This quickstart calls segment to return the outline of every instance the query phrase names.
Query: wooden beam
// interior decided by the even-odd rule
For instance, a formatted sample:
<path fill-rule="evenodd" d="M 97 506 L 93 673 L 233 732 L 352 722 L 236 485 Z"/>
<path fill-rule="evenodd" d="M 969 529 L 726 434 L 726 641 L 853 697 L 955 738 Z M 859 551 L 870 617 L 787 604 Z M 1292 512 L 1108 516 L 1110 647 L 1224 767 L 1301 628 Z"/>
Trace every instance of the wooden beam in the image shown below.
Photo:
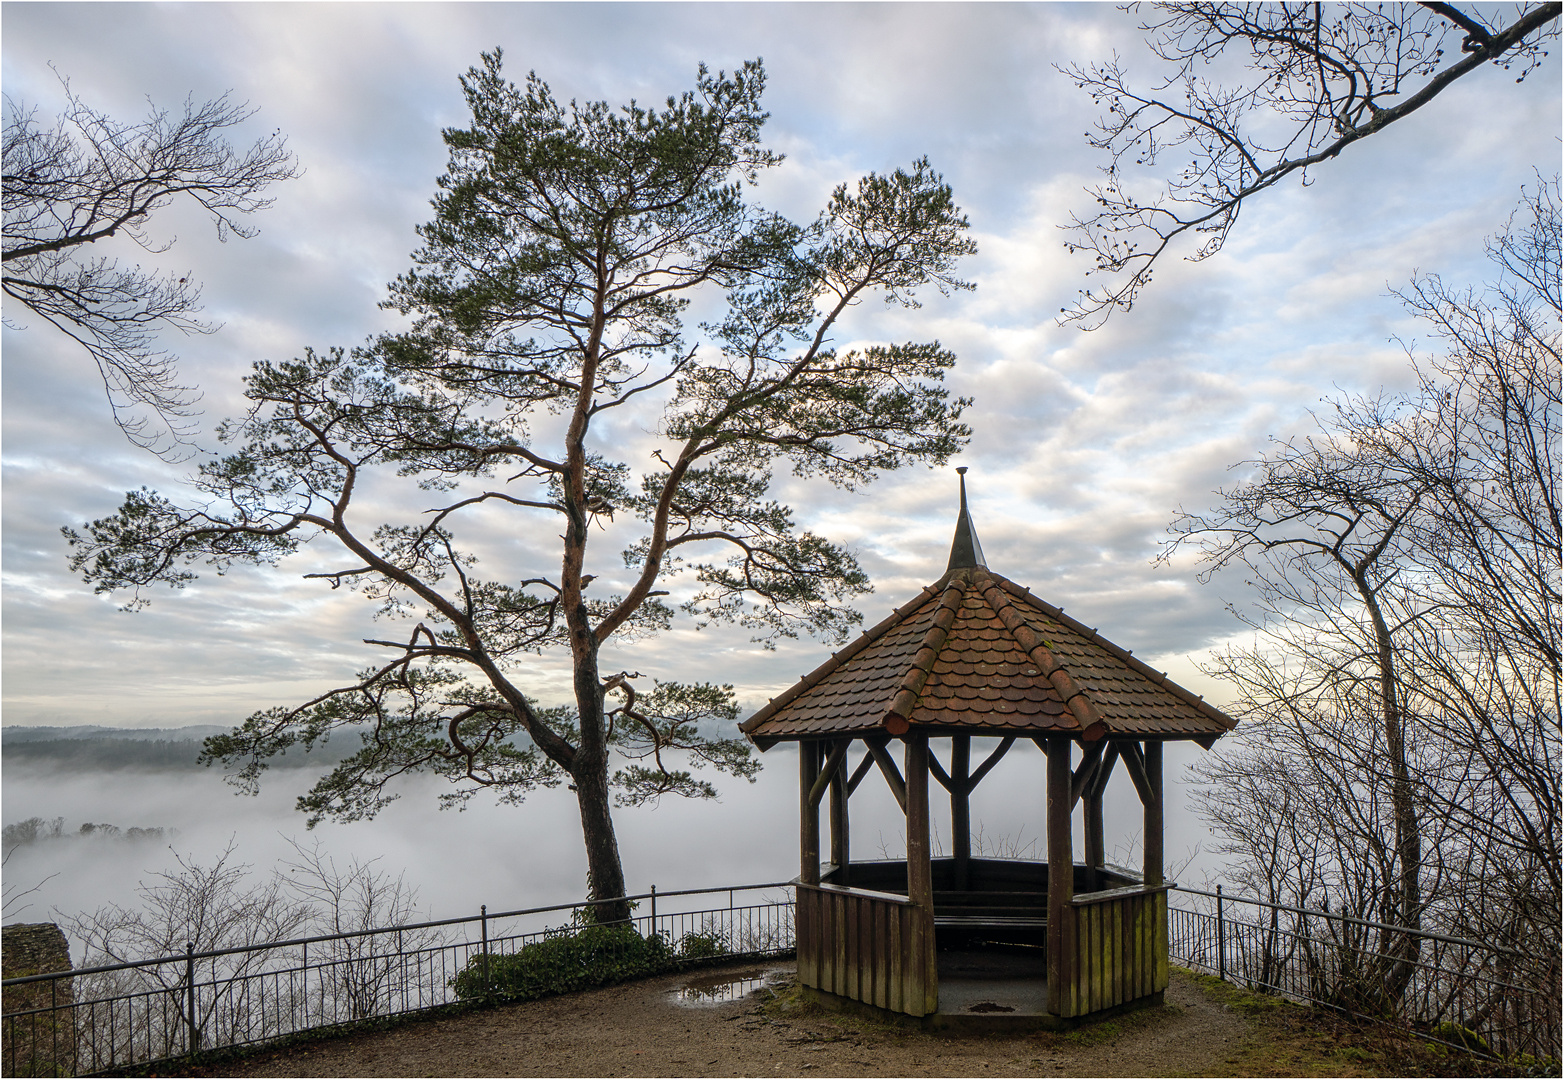
<path fill-rule="evenodd" d="M 819 826 L 818 801 L 811 801 L 810 794 L 819 775 L 819 745 L 811 741 L 799 741 L 801 806 L 800 813 L 800 883 L 806 885 L 818 885 L 820 861 L 819 854 Z"/>
<path fill-rule="evenodd" d="M 1101 888 L 1100 872 L 1105 859 L 1105 849 L 1102 793 L 1094 783 L 1089 785 L 1084 797 L 1083 817 L 1084 821 L 1084 860 L 1086 864 L 1086 891 L 1095 892 Z"/>
<path fill-rule="evenodd" d="M 953 781 L 951 776 L 945 770 L 931 750 L 929 757 L 929 767 L 931 774 L 947 792 L 954 793 Z"/>
<path fill-rule="evenodd" d="M 832 778 L 841 767 L 851 741 L 845 739 L 834 743 L 829 756 L 809 792 L 809 798 L 812 805 L 818 806 Z"/>
<path fill-rule="evenodd" d="M 1063 931 L 1067 908 L 1073 895 L 1073 865 L 1070 805 L 1071 772 L 1070 765 L 1070 736 L 1060 735 L 1049 738 L 1046 795 L 1048 881 L 1047 886 L 1048 917 L 1047 928 L 1047 1010 L 1054 1015 L 1064 1015 L 1068 959 L 1065 952 L 1074 948 L 1074 939 L 1067 941 Z"/>
<path fill-rule="evenodd" d="M 1119 755 L 1119 750 L 1116 744 L 1110 744 L 1105 752 L 1101 763 L 1093 778 L 1086 797 L 1096 797 L 1100 799 L 1110 779 Z"/>
<path fill-rule="evenodd" d="M 1070 794 L 1072 808 L 1079 800 L 1094 776 L 1101 762 L 1106 740 L 1100 740 L 1084 747 L 1082 760 L 1072 776 Z"/>
<path fill-rule="evenodd" d="M 981 781 L 1006 754 L 1016 741 L 1014 737 L 1005 737 L 1000 744 L 971 775 L 968 786 L 969 791 L 974 790 Z"/>
<path fill-rule="evenodd" d="M 951 783 L 947 785 L 951 799 L 952 843 L 954 889 L 964 892 L 968 887 L 971 852 L 970 785 L 970 763 L 971 735 L 954 735 L 952 739 Z"/>
<path fill-rule="evenodd" d="M 1118 744 L 1119 754 L 1144 806 L 1150 802 L 1152 795 L 1144 760 L 1138 744 L 1132 740 L 1125 740 Z"/>
<path fill-rule="evenodd" d="M 849 795 L 855 792 L 863 778 L 874 763 L 873 753 L 866 753 L 853 773 L 847 783 L 847 790 Z"/>
<path fill-rule="evenodd" d="M 904 814 L 907 810 L 907 792 L 905 782 L 895 762 L 886 750 L 888 739 L 865 740 L 871 754 L 879 767 Z"/>
<path fill-rule="evenodd" d="M 1163 743 L 1155 740 L 1147 740 L 1144 749 L 1144 769 L 1151 795 L 1144 803 L 1144 836 L 1143 840 L 1144 860 L 1143 878 L 1145 886 L 1161 885 L 1164 878 Z"/>
<path fill-rule="evenodd" d="M 1083 797 L 1085 802 L 1084 817 L 1085 859 L 1087 866 L 1087 883 L 1089 891 L 1097 891 L 1101 886 L 1101 869 L 1105 862 L 1105 843 L 1102 804 L 1103 795 L 1119 755 L 1117 744 L 1110 742 L 1088 784 Z M 1100 962 L 1100 957 L 1093 959 L 1093 963 Z"/>
<path fill-rule="evenodd" d="M 841 763 L 831 772 L 829 817 L 831 838 L 831 853 L 830 862 L 838 868 L 834 878 L 835 884 L 846 886 L 850 884 L 849 879 L 850 852 L 849 847 L 849 796 L 845 764 L 845 754 L 852 740 L 844 738 L 839 745 L 842 756 Z"/>

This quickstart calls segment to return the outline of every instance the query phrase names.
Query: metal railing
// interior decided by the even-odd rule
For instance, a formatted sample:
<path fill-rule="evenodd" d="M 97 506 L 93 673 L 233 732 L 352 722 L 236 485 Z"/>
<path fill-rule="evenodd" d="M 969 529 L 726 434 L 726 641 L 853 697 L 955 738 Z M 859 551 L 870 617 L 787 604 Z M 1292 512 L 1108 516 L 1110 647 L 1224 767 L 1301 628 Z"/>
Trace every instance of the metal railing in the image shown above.
<path fill-rule="evenodd" d="M 673 963 L 786 954 L 793 949 L 792 896 L 756 895 L 790 886 L 782 882 L 666 892 L 651 891 L 627 897 L 490 913 L 485 904 L 478 915 L 203 951 L 188 946 L 183 954 L 3 980 L 4 1012 L 0 1022 L 0 1066 L 6 1076 L 82 1075 L 272 1040 L 306 1031 L 373 1019 L 400 1016 L 458 1003 L 458 976 L 476 964 L 483 977 L 472 985 L 489 987 L 489 961 L 595 922 L 584 913 L 602 905 L 627 901 L 633 906 L 629 922 L 641 937 L 660 936 Z M 696 898 L 715 896 L 727 903 L 697 903 Z"/>
<path fill-rule="evenodd" d="M 1214 892 L 1178 887 L 1173 891 L 1196 899 L 1191 907 L 1169 906 L 1170 959 L 1256 990 L 1368 1019 L 1397 1023 L 1425 1038 L 1493 1057 L 1511 1059 L 1523 1055 L 1557 1058 L 1560 1054 L 1560 1001 L 1558 959 L 1527 955 L 1506 947 L 1329 912 L 1225 894 L 1219 885 Z M 1395 946 L 1410 939 L 1418 943 L 1415 961 Z"/>
<path fill-rule="evenodd" d="M 475 970 L 478 986 L 491 987 L 489 961 L 593 923 L 584 913 L 601 904 L 631 902 L 630 922 L 642 939 L 658 935 L 678 961 L 786 955 L 794 950 L 793 882 L 642 893 L 622 898 L 521 909 L 373 929 L 182 954 L 5 980 L 0 1067 L 7 1076 L 91 1074 L 366 1020 L 400 1016 L 458 1003 L 458 975 Z M 1375 949 L 1375 933 L 1406 934 L 1406 928 L 1222 893 L 1174 887 L 1192 906 L 1169 905 L 1170 958 L 1263 992 L 1405 1026 L 1428 1038 L 1498 1057 L 1560 1056 L 1560 1018 L 1557 961 L 1435 932 L 1416 931 L 1420 952 L 1399 992 L 1389 997 L 1381 989 L 1397 958 Z"/>

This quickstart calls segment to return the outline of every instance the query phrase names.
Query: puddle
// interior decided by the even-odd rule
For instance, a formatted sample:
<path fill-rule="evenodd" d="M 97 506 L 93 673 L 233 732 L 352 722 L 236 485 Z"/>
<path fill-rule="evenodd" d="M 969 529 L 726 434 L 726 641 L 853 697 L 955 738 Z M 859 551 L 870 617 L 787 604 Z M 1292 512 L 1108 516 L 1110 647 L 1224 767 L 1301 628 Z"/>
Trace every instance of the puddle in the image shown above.
<path fill-rule="evenodd" d="M 1010 1013 L 1016 1011 L 1014 1007 L 991 1002 L 985 1001 L 967 1006 L 967 1011 L 977 1013 Z"/>
<path fill-rule="evenodd" d="M 667 995 L 674 1004 L 689 1007 L 709 1007 L 739 1000 L 764 987 L 777 985 L 786 979 L 787 970 L 780 968 L 753 968 L 739 971 L 693 977 Z"/>

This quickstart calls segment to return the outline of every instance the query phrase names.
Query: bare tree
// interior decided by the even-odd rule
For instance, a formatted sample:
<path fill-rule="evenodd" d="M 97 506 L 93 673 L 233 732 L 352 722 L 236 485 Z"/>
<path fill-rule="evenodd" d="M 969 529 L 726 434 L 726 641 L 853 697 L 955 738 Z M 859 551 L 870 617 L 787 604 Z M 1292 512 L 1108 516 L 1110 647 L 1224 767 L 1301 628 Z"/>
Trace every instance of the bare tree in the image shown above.
<path fill-rule="evenodd" d="M 355 856 L 341 864 L 316 841 L 312 846 L 290 841 L 295 853 L 266 878 L 252 881 L 252 867 L 234 862 L 232 845 L 209 866 L 176 853 L 176 868 L 158 872 L 137 887 L 138 906 L 112 905 L 61 920 L 83 949 L 82 967 L 144 961 L 158 957 L 236 949 L 241 951 L 194 961 L 195 992 L 191 994 L 184 962 L 89 975 L 81 999 L 130 995 L 128 1016 L 88 1007 L 81 1020 L 93 1030 L 95 1053 L 105 1060 L 182 1044 L 189 1030 L 199 1031 L 205 1045 L 229 1043 L 235 1035 L 295 1024 L 300 1011 L 319 1024 L 362 1019 L 386 1012 L 393 994 L 436 974 L 423 951 L 439 944 L 438 932 L 425 927 L 372 935 L 365 932 L 417 921 L 417 892 L 399 876 L 394 878 Z M 244 947 L 315 935 L 329 938 L 303 947 L 242 951 Z M 164 1002 L 177 1007 L 177 1020 L 168 1014 Z"/>
<path fill-rule="evenodd" d="M 58 876 L 58 872 L 48 875 L 30 887 L 25 889 L 15 883 L 14 872 L 0 886 L 0 917 L 12 919 L 31 907 L 31 903 L 20 903 L 24 898 L 37 892 L 50 880 Z M 0 859 L 0 869 L 8 865 L 17 848 L 12 847 L 6 849 Z"/>
<path fill-rule="evenodd" d="M 177 869 L 159 871 L 137 886 L 140 906 L 129 908 L 111 904 L 94 912 L 60 918 L 71 936 L 82 945 L 82 967 L 114 965 L 185 953 L 188 947 L 199 953 L 287 939 L 307 928 L 311 913 L 308 906 L 290 897 L 275 877 L 257 884 L 249 884 L 250 866 L 234 862 L 232 843 L 208 866 L 175 852 Z M 179 1024 L 204 1033 L 207 1041 L 227 1041 L 227 1033 L 253 1020 L 244 976 L 263 969 L 269 957 L 263 950 L 207 958 L 193 965 L 198 992 L 190 994 L 185 963 L 154 965 L 78 978 L 89 980 L 89 986 L 78 989 L 78 1000 L 148 990 L 162 991 L 183 1014 L 194 1000 L 196 1015 L 181 1015 Z M 104 1036 L 133 1040 L 160 1037 L 137 1024 L 117 1025 L 107 1015 Z M 272 1008 L 286 1008 L 288 1003 L 273 1001 Z"/>
<path fill-rule="evenodd" d="M 1152 51 L 1170 69 L 1161 84 L 1147 91 L 1134 88 L 1118 60 L 1062 69 L 1106 111 L 1088 142 L 1109 155 L 1105 182 L 1094 189 L 1097 208 L 1089 217 L 1073 216 L 1068 250 L 1090 252 L 1106 284 L 1084 291 L 1062 317 L 1088 328 L 1100 325 L 1115 309 L 1128 310 L 1151 278 L 1155 265 L 1186 234 L 1198 240 L 1188 259 L 1202 261 L 1221 249 L 1245 203 L 1291 175 L 1307 180 L 1308 171 L 1426 105 L 1461 78 L 1491 63 L 1524 79 L 1547 55 L 1541 46 L 1559 35 L 1560 2 L 1517 4 L 1508 23 L 1499 22 L 1501 9 L 1440 3 L 1236 3 L 1196 1 L 1154 4 L 1155 16 L 1142 25 Z M 1231 70 L 1241 62 L 1247 70 L 1231 86 L 1214 81 L 1209 72 Z M 1138 179 L 1147 172 L 1156 177 L 1149 192 Z"/>
<path fill-rule="evenodd" d="M 83 345 L 98 367 L 115 420 L 134 443 L 166 453 L 191 434 L 196 391 L 178 379 L 175 356 L 158 344 L 159 329 L 207 334 L 218 326 L 200 319 L 200 288 L 188 271 L 159 272 L 137 264 L 125 267 L 117 256 L 89 254 L 111 238 L 122 235 L 153 256 L 168 251 L 174 241 L 156 239 L 148 230 L 153 215 L 179 198 L 192 199 L 210 215 L 220 239 L 255 235 L 244 219 L 272 203 L 262 194 L 271 184 L 297 175 L 296 163 L 279 132 L 263 137 L 241 153 L 226 140 L 226 133 L 251 117 L 255 111 L 224 96 L 199 104 L 189 98 L 178 116 L 154 107 L 141 123 L 127 125 L 89 107 L 63 81 L 69 105 L 52 127 L 41 121 L 35 108 L 5 98 L 3 170 L 4 295 Z M 20 326 L 18 311 L 7 312 L 6 325 Z"/>
<path fill-rule="evenodd" d="M 417 889 L 407 884 L 402 874 L 395 877 L 374 867 L 378 859 L 351 858 L 341 865 L 317 840 L 309 846 L 290 839 L 295 856 L 280 863 L 277 875 L 284 888 L 310 910 L 310 935 L 341 935 L 315 945 L 310 961 L 318 975 L 312 987 L 313 1006 L 318 1016 L 357 1021 L 386 1011 L 394 994 L 404 990 L 410 971 L 423 972 L 424 952 L 441 940 L 433 928 L 399 930 L 395 934 L 377 935 L 366 932 L 418 922 Z"/>
<path fill-rule="evenodd" d="M 1510 226 L 1488 246 L 1500 278 L 1483 289 L 1455 289 L 1435 276 L 1420 277 L 1398 295 L 1431 328 L 1444 353 L 1418 363 L 1423 386 L 1417 408 L 1398 421 L 1365 428 L 1413 482 L 1428 485 L 1431 500 L 1416 523 L 1415 547 L 1441 601 L 1438 616 L 1414 627 L 1415 676 L 1427 727 L 1450 749 L 1441 782 L 1429 786 L 1436 814 L 1459 825 L 1481 850 L 1460 906 L 1465 933 L 1557 954 L 1561 889 L 1559 719 L 1561 715 L 1560 589 L 1561 529 L 1559 480 L 1561 431 L 1559 188 L 1557 177 L 1528 192 Z"/>
<path fill-rule="evenodd" d="M 1316 439 L 1269 454 L 1214 514 L 1182 516 L 1172 545 L 1199 543 L 1214 566 L 1241 560 L 1261 598 L 1257 643 L 1220 653 L 1213 670 L 1235 686 L 1246 728 L 1238 746 L 1202 765 L 1203 806 L 1248 880 L 1353 911 L 1367 917 L 1484 940 L 1508 949 L 1502 979 L 1553 995 L 1558 985 L 1560 888 L 1560 522 L 1558 497 L 1560 414 L 1558 194 L 1556 180 L 1526 195 L 1520 215 L 1488 248 L 1501 277 L 1486 289 L 1453 290 L 1435 277 L 1420 277 L 1400 297 L 1447 349 L 1441 357 L 1416 362 L 1423 388 L 1415 395 L 1340 400 Z M 1403 964 L 1384 984 L 1393 993 L 1417 951 L 1390 943 Z"/>
<path fill-rule="evenodd" d="M 1271 454 L 1252 462 L 1253 478 L 1221 493 L 1227 501 L 1213 513 L 1180 515 L 1164 558 L 1186 543 L 1200 547 L 1208 566 L 1203 578 L 1231 563 L 1242 564 L 1259 600 L 1268 647 L 1231 651 L 1218 662 L 1218 672 L 1240 689 L 1239 714 L 1265 719 L 1269 739 L 1287 738 L 1305 758 L 1321 745 L 1337 747 L 1332 760 L 1307 765 L 1314 801 L 1330 790 L 1353 790 L 1360 779 L 1386 778 L 1387 807 L 1365 802 L 1362 815 L 1331 823 L 1370 843 L 1379 872 L 1363 886 L 1380 891 L 1367 899 L 1376 918 L 1416 929 L 1422 920 L 1424 859 L 1420 804 L 1415 794 L 1404 693 L 1403 651 L 1397 635 L 1420 614 L 1414 596 L 1394 587 L 1407 566 L 1409 525 L 1428 493 L 1342 432 L 1323 431 L 1316 437 L 1281 445 Z M 1421 947 L 1415 935 L 1397 935 L 1384 952 L 1400 961 L 1385 977 L 1384 992 L 1394 1001 L 1404 991 Z M 1344 731 L 1365 715 L 1378 716 L 1373 737 L 1365 739 Z M 1387 823 L 1394 843 L 1382 843 Z M 1351 801 L 1332 798 L 1338 808 Z"/>

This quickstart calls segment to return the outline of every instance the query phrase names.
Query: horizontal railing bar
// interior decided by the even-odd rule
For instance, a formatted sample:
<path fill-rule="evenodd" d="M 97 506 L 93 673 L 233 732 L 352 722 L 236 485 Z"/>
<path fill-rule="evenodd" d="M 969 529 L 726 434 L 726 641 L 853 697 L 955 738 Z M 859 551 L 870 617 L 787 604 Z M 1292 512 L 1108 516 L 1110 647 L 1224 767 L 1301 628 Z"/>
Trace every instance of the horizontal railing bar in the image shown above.
<path fill-rule="evenodd" d="M 1404 932 L 1422 938 L 1470 947 L 1490 952 L 1500 952 L 1515 955 L 1524 955 L 1519 951 L 1505 946 L 1495 945 L 1394 924 L 1389 924 L 1331 912 L 1298 907 L 1236 895 L 1221 894 L 1180 886 L 1174 886 L 1174 891 L 1279 910 L 1339 920 L 1378 929 Z"/>
<path fill-rule="evenodd" d="M 695 889 L 663 891 L 659 890 L 656 895 L 659 900 L 669 897 L 692 895 L 701 895 L 728 892 L 753 891 L 762 889 L 790 887 L 793 883 L 789 881 L 739 886 L 725 886 Z M 638 899 L 650 897 L 651 893 L 647 893 L 625 899 Z M 497 916 L 490 915 L 491 920 Z"/>
<path fill-rule="evenodd" d="M 811 885 L 793 881 L 794 887 L 811 891 L 830 894 L 859 896 L 878 901 L 906 907 L 917 906 L 906 895 L 866 889 L 857 887 L 829 884 Z"/>
<path fill-rule="evenodd" d="M 1066 902 L 1075 907 L 1084 907 L 1119 899 L 1140 896 L 1147 896 L 1169 891 L 1177 886 L 1169 883 L 1149 886 L 1135 885 L 1084 893 L 1075 893 Z"/>
<path fill-rule="evenodd" d="M 481 922 L 486 916 L 474 915 L 354 931 L 289 939 L 187 954 L 182 953 L 156 958 L 0 980 L 0 987 L 55 980 L 69 977 L 156 966 L 162 964 L 208 959 L 236 954 L 364 937 L 375 935 Z M 491 920 L 547 913 L 651 898 L 654 894 L 648 892 L 607 899 L 589 900 L 488 914 L 486 919 Z M 659 898 L 674 896 L 699 895 L 788 887 L 791 882 L 780 882 L 660 892 L 655 894 Z"/>

